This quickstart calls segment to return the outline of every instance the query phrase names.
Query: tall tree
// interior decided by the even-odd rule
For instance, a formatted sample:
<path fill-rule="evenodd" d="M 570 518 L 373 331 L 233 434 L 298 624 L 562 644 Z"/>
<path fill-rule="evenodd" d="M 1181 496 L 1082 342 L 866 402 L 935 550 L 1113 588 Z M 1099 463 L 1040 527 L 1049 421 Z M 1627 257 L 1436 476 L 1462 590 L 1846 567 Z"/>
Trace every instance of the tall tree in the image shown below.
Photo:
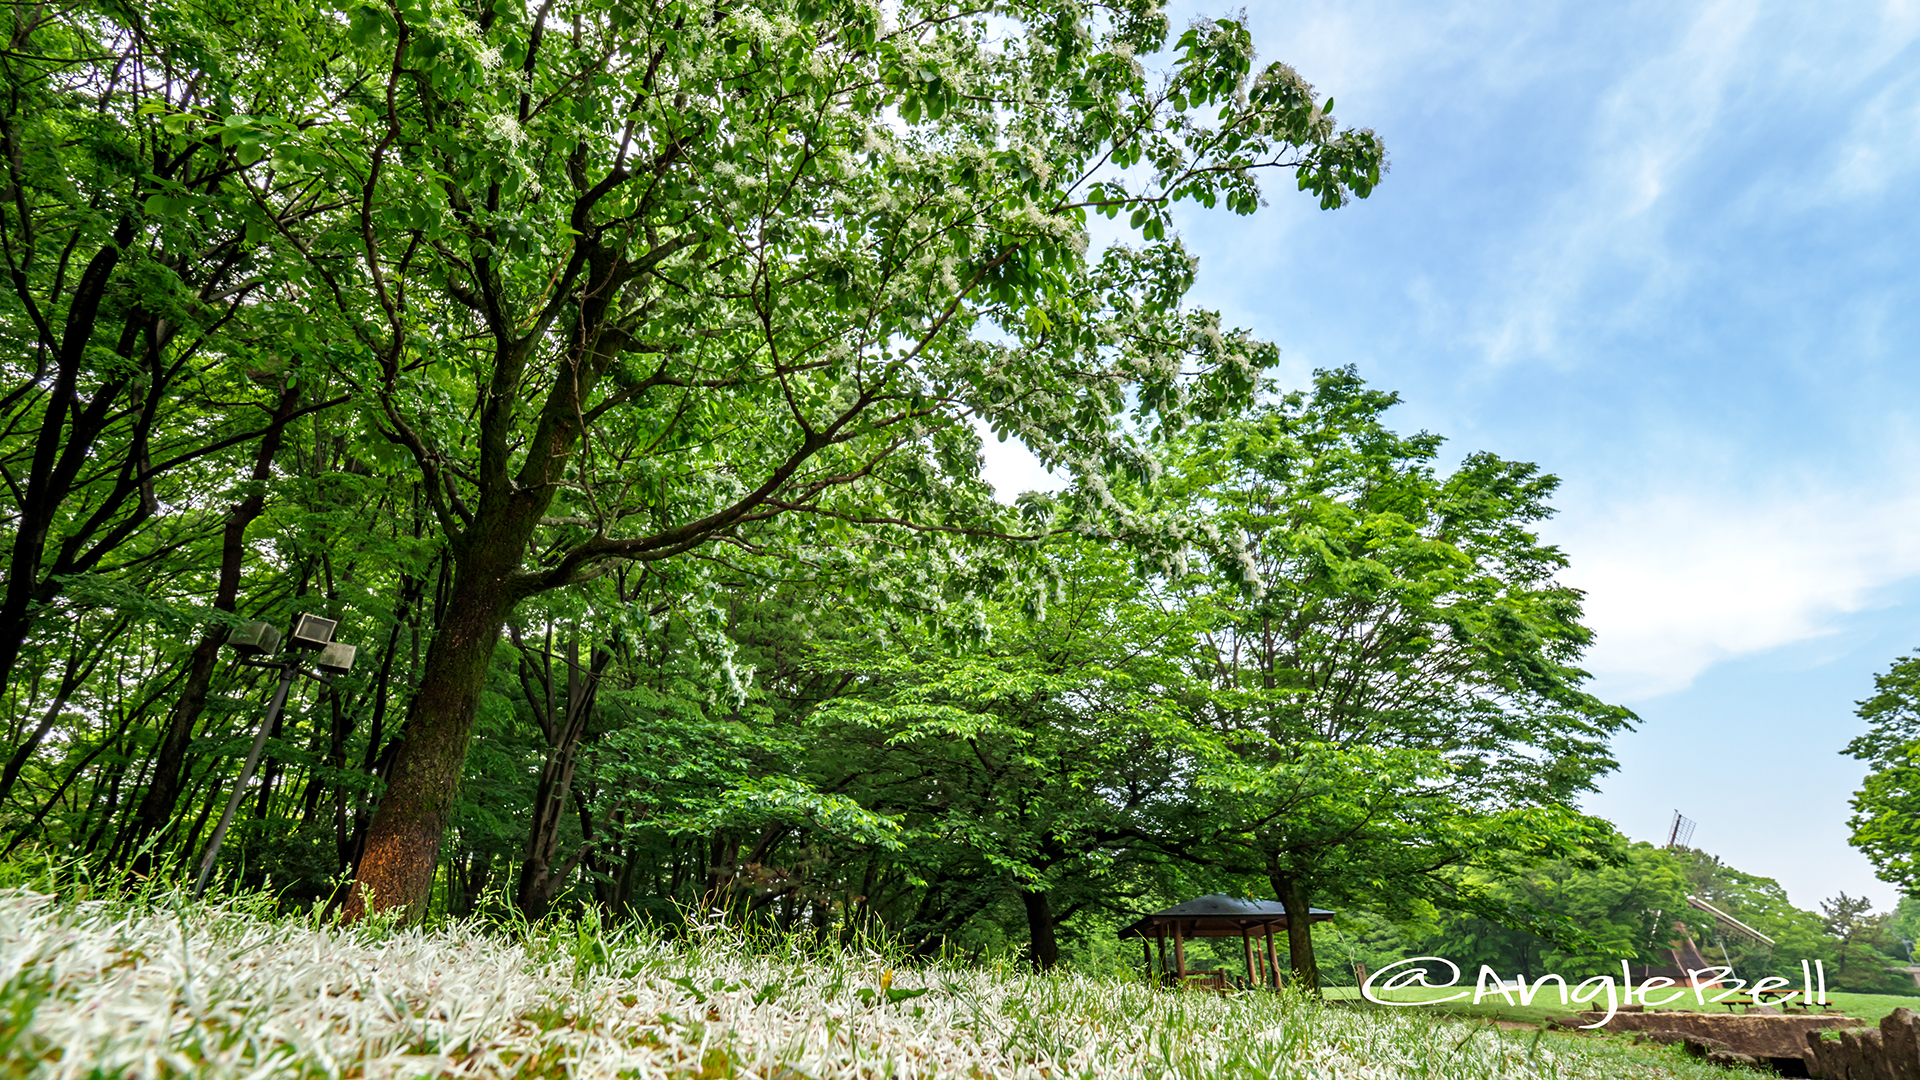
<path fill-rule="evenodd" d="M 1215 416 L 1244 404 L 1271 352 L 1178 307 L 1193 265 L 1167 234 L 1171 205 L 1185 199 L 1252 212 L 1261 169 L 1286 168 L 1328 208 L 1372 190 L 1384 156 L 1371 132 L 1338 129 L 1308 85 L 1281 64 L 1254 73 L 1249 33 L 1233 20 L 1204 20 L 1178 39 L 1172 73 L 1156 79 L 1133 58 L 1166 46 L 1166 16 L 1149 0 L 1113 7 L 1049 0 L 977 8 L 839 0 L 775 0 L 734 8 L 589 0 L 489 3 L 394 0 L 348 6 L 351 71 L 339 73 L 340 121 L 279 143 L 275 157 L 343 209 L 336 232 L 287 244 L 308 260 L 297 282 L 367 354 L 342 373 L 357 381 L 384 434 L 412 456 L 448 544 L 452 580 L 384 797 L 368 831 L 348 912 L 424 904 L 491 656 L 509 612 L 528 597 L 603 574 L 610 563 L 667 560 L 776 514 L 815 514 L 824 526 L 976 535 L 1015 532 L 978 482 L 976 420 L 1021 437 L 1047 461 L 1085 478 L 1078 504 L 1102 508 L 1106 473 L 1146 467 L 1129 429 Z M 1148 243 L 1087 258 L 1087 212 L 1123 217 Z"/>
<path fill-rule="evenodd" d="M 611 649 L 591 645 L 589 659 L 581 660 L 577 627 L 568 628 L 560 656 L 554 652 L 554 636 L 550 625 L 543 643 L 530 646 L 514 631 L 514 645 L 521 655 L 517 669 L 526 702 L 547 747 L 533 802 L 527 844 L 515 892 L 516 903 L 531 920 L 544 916 L 552 900 L 588 849 L 586 841 L 556 866 L 561 825 L 568 814 L 580 752 L 592 721 L 600 682 L 614 656 Z"/>
<path fill-rule="evenodd" d="M 1834 940 L 1834 985 L 1850 988 L 1882 989 L 1888 981 L 1888 969 L 1894 960 L 1890 954 L 1898 951 L 1889 931 L 1892 912 L 1873 913 L 1871 901 L 1864 897 L 1851 897 L 1843 891 L 1819 905 L 1825 930 Z"/>
<path fill-rule="evenodd" d="M 1214 616 L 1198 662 L 1214 688 L 1195 710 L 1213 739 L 1199 783 L 1216 797 L 1195 806 L 1194 836 L 1213 834 L 1216 857 L 1267 878 L 1289 914 L 1292 967 L 1302 986 L 1318 985 L 1307 912 L 1312 901 L 1344 898 L 1375 906 L 1420 898 L 1498 910 L 1459 876 L 1472 866 L 1509 872 L 1536 860 L 1572 854 L 1611 829 L 1576 812 L 1570 801 L 1613 765 L 1607 739 L 1632 716 L 1585 693 L 1576 660 L 1591 636 L 1580 623 L 1580 594 L 1554 580 L 1566 558 L 1533 533 L 1557 482 L 1532 466 L 1475 453 L 1446 476 L 1433 467 L 1438 437 L 1396 435 L 1380 419 L 1397 400 L 1345 370 L 1319 373 L 1312 390 L 1293 393 L 1249 416 L 1197 426 L 1172 445 L 1167 497 L 1188 501 L 1201 563 L 1180 585 Z"/>

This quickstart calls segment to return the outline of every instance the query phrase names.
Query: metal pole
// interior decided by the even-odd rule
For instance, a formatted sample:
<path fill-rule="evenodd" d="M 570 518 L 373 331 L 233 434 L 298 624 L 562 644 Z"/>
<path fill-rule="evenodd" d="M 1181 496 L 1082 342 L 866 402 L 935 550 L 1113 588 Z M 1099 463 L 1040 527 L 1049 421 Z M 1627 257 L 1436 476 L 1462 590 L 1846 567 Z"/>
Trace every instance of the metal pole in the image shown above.
<path fill-rule="evenodd" d="M 297 672 L 297 662 L 290 659 L 280 665 L 281 672 L 275 692 L 223 814 L 211 839 L 200 869 L 194 891 L 196 899 L 202 895 L 228 829 L 256 768 L 266 742 L 282 710 L 291 684 Z"/>

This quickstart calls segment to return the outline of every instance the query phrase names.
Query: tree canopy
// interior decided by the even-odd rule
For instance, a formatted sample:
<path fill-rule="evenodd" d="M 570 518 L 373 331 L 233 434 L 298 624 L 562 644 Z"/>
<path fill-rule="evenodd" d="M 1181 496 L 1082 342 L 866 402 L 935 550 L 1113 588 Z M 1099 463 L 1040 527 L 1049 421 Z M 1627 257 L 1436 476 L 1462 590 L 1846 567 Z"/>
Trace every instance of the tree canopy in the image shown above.
<path fill-rule="evenodd" d="M 671 921 L 690 909 L 829 937 L 898 932 L 923 951 L 1022 948 L 1046 967 L 1138 909 L 1216 889 L 1419 916 L 1440 906 L 1558 934 L 1567 921 L 1498 883 L 1613 842 L 1573 801 L 1612 765 L 1607 741 L 1633 719 L 1584 690 L 1581 595 L 1557 581 L 1566 558 L 1536 534 L 1558 482 L 1530 465 L 1479 452 L 1443 471 L 1436 436 L 1391 431 L 1392 396 L 1339 369 L 1288 389 L 1270 376 L 1279 350 L 1186 303 L 1198 267 L 1173 230 L 1176 208 L 1254 213 L 1276 177 L 1328 210 L 1373 191 L 1385 149 L 1284 64 L 1259 64 L 1239 18 L 1203 18 L 1176 33 L 1158 4 L 1030 0 L 987 6 L 774 0 L 732 9 L 605 0 L 343 2 L 334 10 L 196 0 L 73 3 L 9 9 L 0 254 L 6 261 L 0 472 L 13 495 L 0 614 L 0 699 L 8 708 L 0 812 L 9 852 L 33 847 L 160 874 L 202 857 L 273 679 L 221 649 L 235 624 L 320 613 L 361 652 L 350 674 L 301 684 L 274 726 L 219 865 L 226 878 L 341 912 L 578 908 Z M 984 437 L 1017 438 L 1067 484 L 1003 502 L 981 476 Z M 1304 917 L 1290 949 L 1297 979 L 1319 977 Z"/>
<path fill-rule="evenodd" d="M 1193 715 L 1208 737 L 1192 827 L 1226 863 L 1263 876 L 1289 909 L 1294 968 L 1305 979 L 1315 970 L 1306 912 L 1312 900 L 1353 902 L 1402 912 L 1423 899 L 1471 905 L 1487 901 L 1461 875 L 1472 867 L 1506 871 L 1579 850 L 1611 829 L 1574 811 L 1571 800 L 1613 766 L 1606 743 L 1632 716 L 1582 691 L 1585 673 L 1572 665 L 1590 637 L 1579 621 L 1579 594 L 1553 579 L 1565 557 L 1532 532 L 1557 482 L 1531 466 L 1475 453 L 1446 476 L 1434 468 L 1438 437 L 1396 435 L 1381 419 L 1398 397 L 1366 387 L 1351 370 L 1320 373 L 1313 386 L 1232 418 L 1195 425 L 1173 440 L 1164 498 L 1177 500 L 1191 522 L 1196 560 L 1176 591 L 1202 614 L 1194 674 L 1207 688 Z"/>
<path fill-rule="evenodd" d="M 1261 169 L 1288 168 L 1329 208 L 1379 179 L 1381 146 L 1368 132 L 1338 129 L 1304 82 L 1282 65 L 1254 72 L 1247 30 L 1232 20 L 1203 20 L 1175 41 L 1172 71 L 1158 79 L 1135 59 L 1167 47 L 1167 20 L 1156 7 L 1026 3 L 982 7 L 776 2 L 727 12 L 677 3 L 641 8 L 607 0 L 554 0 L 540 5 L 350 4 L 326 82 L 339 118 L 269 141 L 274 173 L 340 210 L 311 236 L 289 231 L 286 244 L 305 261 L 293 283 L 359 349 L 341 371 L 364 403 L 369 458 L 409 468 L 447 546 L 451 589 L 360 864 L 350 908 L 423 903 L 501 623 L 529 596 L 589 581 L 616 561 L 643 571 L 786 513 L 815 518 L 814 544 L 854 544 L 874 530 L 942 537 L 1019 534 L 977 480 L 976 423 L 1017 433 L 1047 461 L 1088 479 L 1088 513 L 1103 474 L 1140 466 L 1137 433 L 1222 414 L 1246 403 L 1272 350 L 1178 307 L 1192 270 L 1166 226 L 1179 200 L 1253 211 Z M 1122 216 L 1144 244 L 1088 255 L 1087 214 Z"/>

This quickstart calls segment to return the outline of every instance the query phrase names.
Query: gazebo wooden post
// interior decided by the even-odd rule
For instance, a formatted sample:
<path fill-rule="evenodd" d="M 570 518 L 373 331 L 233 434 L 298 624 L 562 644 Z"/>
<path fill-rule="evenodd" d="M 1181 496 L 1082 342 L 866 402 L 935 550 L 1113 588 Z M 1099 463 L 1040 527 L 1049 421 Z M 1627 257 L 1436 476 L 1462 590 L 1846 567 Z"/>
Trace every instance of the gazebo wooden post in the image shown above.
<path fill-rule="evenodd" d="M 1160 924 L 1156 929 L 1156 936 L 1158 941 L 1159 963 L 1159 979 L 1161 983 L 1165 983 L 1165 976 L 1168 970 L 1166 943 L 1166 924 Z"/>
<path fill-rule="evenodd" d="M 1176 986 L 1184 987 L 1187 974 L 1184 952 L 1184 939 L 1182 929 L 1177 918 L 1173 924 L 1175 949 L 1176 971 Z"/>
<path fill-rule="evenodd" d="M 1270 986 L 1275 989 L 1279 989 L 1281 985 L 1281 977 L 1273 940 L 1273 925 L 1270 921 L 1264 928 L 1266 943 L 1266 953 L 1271 975 Z"/>
<path fill-rule="evenodd" d="M 1243 951 L 1247 974 L 1246 982 L 1247 988 L 1251 989 L 1259 984 L 1260 975 L 1259 968 L 1254 949 L 1252 945 L 1248 926 L 1243 923 L 1240 928 L 1243 944 Z"/>

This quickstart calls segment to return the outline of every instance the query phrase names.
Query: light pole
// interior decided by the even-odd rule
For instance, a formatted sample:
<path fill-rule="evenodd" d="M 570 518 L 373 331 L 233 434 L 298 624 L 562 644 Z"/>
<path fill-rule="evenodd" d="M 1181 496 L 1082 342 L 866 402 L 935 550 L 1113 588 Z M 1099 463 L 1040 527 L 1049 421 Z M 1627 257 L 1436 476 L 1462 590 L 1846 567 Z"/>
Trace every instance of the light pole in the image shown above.
<path fill-rule="evenodd" d="M 279 674 L 275 690 L 237 782 L 203 858 L 194 889 L 195 898 L 202 895 L 233 818 L 257 766 L 267 740 L 283 708 L 290 687 L 296 675 L 304 675 L 324 683 L 333 675 L 348 673 L 355 659 L 356 646 L 331 641 L 336 621 L 308 614 L 296 615 L 287 638 L 290 651 L 279 659 L 257 659 L 271 656 L 280 645 L 281 633 L 268 622 L 246 622 L 231 632 L 226 644 L 241 656 L 239 664 L 277 670 Z M 305 670 L 302 654 L 313 653 L 312 665 L 318 673 Z"/>

